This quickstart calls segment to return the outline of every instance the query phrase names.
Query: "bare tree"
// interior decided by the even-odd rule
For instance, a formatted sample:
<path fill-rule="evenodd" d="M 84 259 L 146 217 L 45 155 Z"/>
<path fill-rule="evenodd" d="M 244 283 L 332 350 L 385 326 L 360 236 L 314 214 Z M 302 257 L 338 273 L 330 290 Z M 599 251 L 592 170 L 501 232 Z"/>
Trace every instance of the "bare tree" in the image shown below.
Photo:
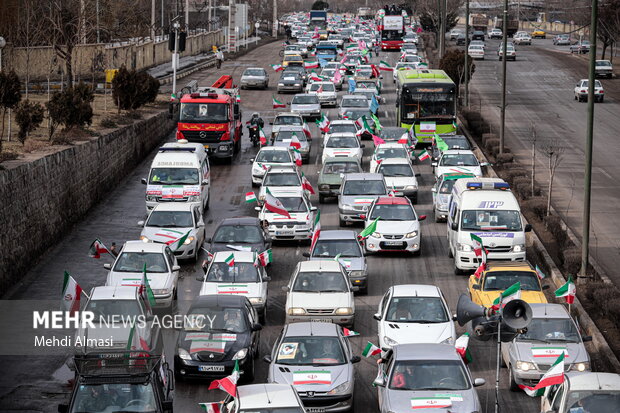
<path fill-rule="evenodd" d="M 44 38 L 45 26 L 45 20 L 41 17 L 44 12 L 44 7 L 42 7 L 41 2 L 36 0 L 19 0 L 17 32 L 14 44 L 25 48 L 25 98 L 28 99 L 29 91 L 32 48 L 42 44 Z"/>
<path fill-rule="evenodd" d="M 555 139 L 545 141 L 541 146 L 541 150 L 548 160 L 548 170 L 549 176 L 547 200 L 546 215 L 550 216 L 550 208 L 553 186 L 553 182 L 556 171 L 563 158 L 565 147 L 560 141 Z"/>
<path fill-rule="evenodd" d="M 73 85 L 73 57 L 75 46 L 80 42 L 80 0 L 51 0 L 49 4 L 49 14 L 47 18 L 50 30 L 49 35 L 49 44 L 51 44 L 57 56 L 65 62 L 65 70 L 69 85 Z"/>

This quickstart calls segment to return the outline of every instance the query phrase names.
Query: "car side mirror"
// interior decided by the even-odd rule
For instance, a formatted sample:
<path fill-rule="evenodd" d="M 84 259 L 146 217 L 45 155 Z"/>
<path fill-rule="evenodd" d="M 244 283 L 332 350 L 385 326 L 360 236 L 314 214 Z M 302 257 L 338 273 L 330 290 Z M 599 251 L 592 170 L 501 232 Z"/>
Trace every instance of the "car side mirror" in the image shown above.
<path fill-rule="evenodd" d="M 172 271 L 178 271 L 182 268 L 178 265 L 173 265 L 172 267 Z"/>
<path fill-rule="evenodd" d="M 472 287 L 472 289 L 476 290 L 480 290 L 481 288 L 480 284 L 473 284 Z"/>
<path fill-rule="evenodd" d="M 254 331 L 258 331 L 262 330 L 262 325 L 258 323 L 256 323 L 252 325 L 251 330 Z"/>
<path fill-rule="evenodd" d="M 255 209 L 254 210 L 258 212 L 260 212 L 262 208 L 263 207 L 257 206 L 253 208 Z"/>
<path fill-rule="evenodd" d="M 287 292 L 289 291 L 289 287 L 285 285 L 281 287 L 281 288 L 283 292 Z"/>
<path fill-rule="evenodd" d="M 421 175 L 421 173 L 415 173 L 415 175 L 414 173 L 415 177 L 420 177 Z"/>
<path fill-rule="evenodd" d="M 263 357 L 263 361 L 270 364 L 271 362 L 272 364 L 272 357 L 270 355 L 266 355 Z"/>
<path fill-rule="evenodd" d="M 582 336 L 582 341 L 585 342 L 591 342 L 593 338 L 591 337 L 593 336 Z"/>
<path fill-rule="evenodd" d="M 457 314 L 453 314 L 451 319 L 453 320 L 451 321 L 458 321 L 458 317 Z"/>
<path fill-rule="evenodd" d="M 255 160 L 255 158 L 251 158 L 250 161 L 250 163 L 253 163 Z"/>
<path fill-rule="evenodd" d="M 58 413 L 66 413 L 68 410 L 68 404 L 59 404 L 57 408 Z"/>
<path fill-rule="evenodd" d="M 200 228 L 205 226 L 205 224 L 203 220 L 201 219 L 200 219 L 197 224 L 196 227 L 196 228 Z"/>
<path fill-rule="evenodd" d="M 350 360 L 352 364 L 354 364 L 360 362 L 361 360 L 360 356 L 354 355 L 356 356 L 353 356 Z"/>
<path fill-rule="evenodd" d="M 366 147 L 365 144 L 361 144 L 360 147 L 361 148 L 365 148 Z"/>
<path fill-rule="evenodd" d="M 383 378 L 382 375 L 379 375 L 373 382 L 373 386 L 378 387 L 385 387 L 385 383 Z"/>
<path fill-rule="evenodd" d="M 210 243 L 212 242 L 212 238 L 210 237 L 205 239 L 205 243 Z"/>
<path fill-rule="evenodd" d="M 373 316 L 374 319 L 378 321 L 382 320 L 381 319 L 381 317 L 380 313 L 375 313 Z"/>
<path fill-rule="evenodd" d="M 302 256 L 306 257 L 307 258 L 308 258 L 310 257 L 310 253 L 308 252 L 304 252 L 303 254 L 302 252 Z"/>
<path fill-rule="evenodd" d="M 432 162 L 431 165 L 433 167 L 437 167 L 438 163 L 436 162 Z"/>
<path fill-rule="evenodd" d="M 485 379 L 481 378 L 478 378 L 474 379 L 474 387 L 479 387 L 485 385 L 486 383 Z"/>
<path fill-rule="evenodd" d="M 289 106 L 292 104 L 289 102 L 286 103 L 288 107 Z"/>
<path fill-rule="evenodd" d="M 418 218 L 419 221 L 422 221 L 426 219 L 427 217 L 427 215 L 420 215 Z"/>
<path fill-rule="evenodd" d="M 137 224 L 139 226 L 144 226 L 145 221 L 141 220 L 143 221 L 138 221 Z"/>
<path fill-rule="evenodd" d="M 524 227 L 524 232 L 531 232 L 532 230 L 532 225 L 530 224 L 526 224 L 525 229 Z"/>
<path fill-rule="evenodd" d="M 313 206 L 309 209 L 312 211 L 316 211 L 317 209 L 317 207 Z"/>
<path fill-rule="evenodd" d="M 458 224 L 456 222 L 452 222 L 451 226 L 451 230 L 456 231 L 458 230 Z"/>
<path fill-rule="evenodd" d="M 491 164 L 487 162 L 484 162 L 480 163 L 481 168 L 482 167 L 485 167 L 490 165 Z"/>
<path fill-rule="evenodd" d="M 107 263 L 105 264 L 103 264 L 103 268 L 106 269 L 111 270 L 112 266 L 111 264 Z"/>
<path fill-rule="evenodd" d="M 543 285 L 542 288 L 542 290 L 547 290 L 551 287 L 548 285 Z"/>
<path fill-rule="evenodd" d="M 435 193 L 437 192 L 437 188 L 433 187 L 432 189 L 431 187 L 431 191 Z"/>
<path fill-rule="evenodd" d="M 141 178 L 141 182 L 143 185 L 147 185 L 147 181 L 146 178 Z"/>

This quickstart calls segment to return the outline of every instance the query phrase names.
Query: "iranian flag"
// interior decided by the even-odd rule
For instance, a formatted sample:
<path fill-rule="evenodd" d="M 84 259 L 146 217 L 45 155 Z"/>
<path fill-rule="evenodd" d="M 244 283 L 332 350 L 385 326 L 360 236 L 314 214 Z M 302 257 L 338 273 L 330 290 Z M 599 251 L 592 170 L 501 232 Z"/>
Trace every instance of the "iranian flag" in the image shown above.
<path fill-rule="evenodd" d="M 63 284 L 61 304 L 63 309 L 70 312 L 70 314 L 73 314 L 80 309 L 80 300 L 82 292 L 82 289 L 72 276 L 66 271 L 64 271 L 64 279 Z"/>
<path fill-rule="evenodd" d="M 272 250 L 271 248 L 266 250 L 261 253 L 256 255 L 255 266 L 259 264 L 264 267 L 268 265 L 269 263 L 273 262 L 272 254 Z"/>
<path fill-rule="evenodd" d="M 537 275 L 539 279 L 543 280 L 546 276 L 539 267 L 537 264 L 535 270 Z"/>
<path fill-rule="evenodd" d="M 329 129 L 330 122 L 327 117 L 323 114 L 321 114 L 321 118 L 320 119 L 315 121 L 321 132 L 326 133 L 330 130 Z"/>
<path fill-rule="evenodd" d="M 235 361 L 235 366 L 231 375 L 219 380 L 215 380 L 209 385 L 208 390 L 216 389 L 216 388 L 226 392 L 232 397 L 236 397 L 237 389 L 237 382 L 240 376 L 239 369 L 238 361 Z"/>
<path fill-rule="evenodd" d="M 293 132 L 290 142 L 290 146 L 296 149 L 300 149 L 301 147 L 301 143 L 298 138 L 295 132 Z"/>
<path fill-rule="evenodd" d="M 273 196 L 267 188 L 265 196 L 265 208 L 271 212 L 277 214 L 287 217 L 288 219 L 292 219 L 290 215 L 283 205 L 280 200 Z"/>
<path fill-rule="evenodd" d="M 385 140 L 384 140 L 378 136 L 372 134 L 372 139 L 375 146 L 386 143 Z"/>
<path fill-rule="evenodd" d="M 480 278 L 485 270 L 486 270 L 486 263 L 483 261 L 478 267 L 475 272 L 474 275 L 476 278 L 476 279 L 480 279 Z"/>
<path fill-rule="evenodd" d="M 283 69 L 285 68 L 281 65 L 276 64 L 272 64 L 271 67 L 277 72 L 285 70 Z"/>
<path fill-rule="evenodd" d="M 463 360 L 466 364 L 472 362 L 472 357 L 468 347 L 470 337 L 469 333 L 466 332 L 458 338 L 455 342 L 455 346 L 457 353 L 461 356 Z"/>
<path fill-rule="evenodd" d="M 285 108 L 286 106 L 287 105 L 279 101 L 274 97 L 272 95 L 272 99 L 273 109 L 281 108 Z"/>
<path fill-rule="evenodd" d="M 315 192 L 311 184 L 307 178 L 305 176 L 303 172 L 302 173 L 301 177 L 302 179 L 302 188 L 307 191 L 311 193 L 310 194 L 314 195 L 315 193 Z"/>
<path fill-rule="evenodd" d="M 95 239 L 92 243 L 89 249 L 89 254 L 88 252 L 89 257 L 98 259 L 100 258 L 100 254 L 102 254 L 106 253 L 111 254 L 110 250 L 98 239 Z"/>
<path fill-rule="evenodd" d="M 144 351 L 150 351 L 149 345 L 144 337 L 140 334 L 140 330 L 134 322 L 131 328 L 126 346 L 126 350 L 137 351 L 143 350 Z M 149 354 L 141 353 L 134 353 L 129 356 L 132 357 L 147 357 Z"/>
<path fill-rule="evenodd" d="M 571 276 L 570 275 L 566 283 L 555 291 L 555 297 L 565 297 L 567 304 L 573 304 L 575 298 L 576 292 L 576 288 Z"/>
<path fill-rule="evenodd" d="M 260 145 L 266 145 L 267 143 L 267 139 L 265 134 L 262 128 L 259 125 L 259 137 Z"/>
<path fill-rule="evenodd" d="M 235 264 L 234 257 L 234 253 L 231 253 L 224 261 L 229 267 L 233 267 Z"/>
<path fill-rule="evenodd" d="M 311 132 L 309 127 L 307 123 L 305 121 L 303 124 L 303 130 L 307 138 L 307 139 L 311 139 Z"/>
<path fill-rule="evenodd" d="M 429 153 L 425 150 L 424 150 L 418 155 L 418 159 L 421 161 L 423 161 L 430 158 L 430 157 Z"/>
<path fill-rule="evenodd" d="M 320 94 L 324 92 L 323 86 L 324 85 L 320 84 L 319 87 L 316 92 L 318 94 Z"/>
<path fill-rule="evenodd" d="M 361 334 L 359 333 L 354 331 L 343 327 L 343 335 L 346 337 L 351 337 L 358 336 Z"/>
<path fill-rule="evenodd" d="M 441 409 L 450 408 L 452 405 L 451 396 L 436 396 L 434 397 L 416 397 L 411 399 L 411 403 L 412 409 Z"/>
<path fill-rule="evenodd" d="M 185 234 L 175 240 L 169 241 L 165 244 L 169 245 L 172 251 L 176 251 L 185 243 L 188 238 L 190 233 L 191 233 L 191 230 L 188 230 Z"/>
<path fill-rule="evenodd" d="M 404 134 L 398 139 L 397 143 L 400 144 L 407 144 L 409 143 L 408 134 Z"/>
<path fill-rule="evenodd" d="M 501 293 L 494 301 L 491 308 L 496 311 L 505 306 L 509 302 L 515 299 L 521 299 L 521 286 L 520 282 L 516 282 Z"/>
<path fill-rule="evenodd" d="M 517 385 L 531 397 L 539 397 L 543 395 L 546 387 L 562 384 L 564 380 L 564 363 L 565 355 L 563 352 L 556 360 L 546 373 L 542 377 L 536 386 L 532 387 L 520 384 Z"/>
<path fill-rule="evenodd" d="M 320 216 L 320 208 L 315 215 L 313 230 L 312 238 L 311 243 L 310 250 L 311 252 L 314 248 L 319 237 L 321 231 Z"/>
<path fill-rule="evenodd" d="M 295 371 L 293 374 L 293 385 L 303 385 L 324 384 L 328 385 L 332 383 L 330 371 L 322 370 L 314 370 L 310 371 Z"/>
<path fill-rule="evenodd" d="M 147 275 L 146 262 L 143 267 L 143 276 L 139 288 L 139 294 L 143 297 L 144 301 L 148 303 L 151 307 L 155 306 L 155 299 L 154 294 L 150 286 L 149 281 Z"/>
<path fill-rule="evenodd" d="M 295 164 L 299 167 L 301 167 L 303 163 L 303 159 L 302 158 L 301 153 L 298 148 L 294 148 L 292 149 L 294 156 L 295 160 Z"/>
<path fill-rule="evenodd" d="M 379 70 L 386 71 L 393 71 L 393 67 L 388 64 L 388 63 L 384 61 L 380 61 L 379 68 Z"/>
<path fill-rule="evenodd" d="M 376 231 L 377 223 L 380 218 L 381 217 L 377 217 L 372 223 L 361 232 L 359 233 L 358 237 L 359 241 L 364 240 L 370 236 L 370 235 Z"/>
<path fill-rule="evenodd" d="M 222 402 L 210 402 L 208 403 L 199 403 L 199 405 L 203 411 L 207 412 L 208 413 L 220 413 L 222 412 L 221 408 L 222 404 Z"/>
<path fill-rule="evenodd" d="M 470 233 L 470 237 L 472 241 L 473 245 L 472 245 L 475 256 L 480 256 L 482 255 L 483 245 L 482 239 L 477 235 L 473 233 Z"/>
<path fill-rule="evenodd" d="M 245 201 L 246 203 L 257 202 L 257 199 L 255 193 L 252 191 L 245 193 Z"/>
<path fill-rule="evenodd" d="M 373 356 L 379 354 L 381 354 L 381 349 L 375 345 L 370 342 L 367 342 L 367 344 L 362 353 L 362 356 L 367 357 Z"/>
<path fill-rule="evenodd" d="M 323 78 L 318 76 L 316 73 L 312 72 L 310 76 L 310 80 L 314 81 L 319 82 L 323 80 Z"/>
<path fill-rule="evenodd" d="M 305 69 L 309 69 L 318 68 L 319 64 L 318 61 L 314 61 L 310 62 L 304 62 L 304 67 Z"/>

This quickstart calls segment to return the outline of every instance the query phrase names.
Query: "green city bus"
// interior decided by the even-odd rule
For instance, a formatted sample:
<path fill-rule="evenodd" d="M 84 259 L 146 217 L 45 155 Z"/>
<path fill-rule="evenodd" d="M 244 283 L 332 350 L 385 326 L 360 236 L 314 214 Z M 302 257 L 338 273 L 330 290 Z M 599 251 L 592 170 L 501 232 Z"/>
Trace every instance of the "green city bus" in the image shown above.
<path fill-rule="evenodd" d="M 401 70 L 398 74 L 398 81 L 396 103 L 398 124 L 402 127 L 409 129 L 414 125 L 415 136 L 420 143 L 430 143 L 435 133 L 440 135 L 451 134 L 456 134 L 457 86 L 443 70 L 425 69 L 415 69 L 413 70 Z"/>

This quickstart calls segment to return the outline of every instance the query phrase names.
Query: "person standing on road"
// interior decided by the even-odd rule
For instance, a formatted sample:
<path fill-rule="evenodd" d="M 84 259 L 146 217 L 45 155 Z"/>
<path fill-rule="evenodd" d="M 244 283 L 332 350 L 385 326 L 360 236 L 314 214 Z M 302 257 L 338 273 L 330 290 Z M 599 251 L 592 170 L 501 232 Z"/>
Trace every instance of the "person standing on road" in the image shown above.
<path fill-rule="evenodd" d="M 216 53 L 215 53 L 217 61 L 217 69 L 220 69 L 223 61 L 224 61 L 224 55 L 222 51 L 218 48 Z"/>

